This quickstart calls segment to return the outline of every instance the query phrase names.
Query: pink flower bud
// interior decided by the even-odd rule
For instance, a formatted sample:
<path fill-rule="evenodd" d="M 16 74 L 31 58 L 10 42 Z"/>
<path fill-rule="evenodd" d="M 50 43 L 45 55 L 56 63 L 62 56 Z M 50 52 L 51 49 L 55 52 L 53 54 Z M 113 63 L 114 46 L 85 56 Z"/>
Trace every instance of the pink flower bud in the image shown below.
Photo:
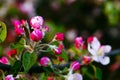
<path fill-rule="evenodd" d="M 1 63 L 5 64 L 9 64 L 8 59 L 6 57 L 2 57 L 0 60 Z"/>
<path fill-rule="evenodd" d="M 41 29 L 44 21 L 42 17 L 40 16 L 34 16 L 36 17 L 32 17 L 30 21 L 30 25 L 31 25 L 33 29 Z"/>
<path fill-rule="evenodd" d="M 13 76 L 14 75 L 7 75 L 5 78 L 5 80 L 15 80 Z"/>
<path fill-rule="evenodd" d="M 89 36 L 91 37 L 88 37 L 87 42 L 90 43 L 93 41 L 94 37 L 93 36 Z"/>
<path fill-rule="evenodd" d="M 64 46 L 61 42 L 58 47 L 62 50 L 64 47 Z"/>
<path fill-rule="evenodd" d="M 9 55 L 7 56 L 12 56 L 17 54 L 17 50 L 15 49 L 10 50 L 7 54 Z"/>
<path fill-rule="evenodd" d="M 47 57 L 42 57 L 39 62 L 41 65 L 42 66 L 46 67 L 47 66 L 50 64 L 50 59 Z"/>
<path fill-rule="evenodd" d="M 58 33 L 55 35 L 55 39 L 59 41 L 63 41 L 64 39 L 64 34 L 62 33 Z"/>
<path fill-rule="evenodd" d="M 55 48 L 57 49 L 54 49 L 54 53 L 57 54 L 61 54 L 62 52 L 63 51 L 59 48 Z"/>
<path fill-rule="evenodd" d="M 30 35 L 30 37 L 32 40 L 37 42 L 41 40 L 43 36 L 42 31 L 41 31 L 37 29 L 33 31 Z"/>
<path fill-rule="evenodd" d="M 15 28 L 15 33 L 19 36 L 24 34 L 24 32 L 23 28 Z"/>
<path fill-rule="evenodd" d="M 54 78 L 52 77 L 48 77 L 47 80 L 54 80 Z"/>
<path fill-rule="evenodd" d="M 75 39 L 74 43 L 76 48 L 81 48 L 79 47 L 83 46 L 83 44 L 84 42 L 82 37 L 79 37 L 75 38 Z"/>
<path fill-rule="evenodd" d="M 22 19 L 21 21 L 22 25 L 25 25 L 26 24 L 26 20 Z"/>
<path fill-rule="evenodd" d="M 84 64 L 86 64 L 90 63 L 91 59 L 89 56 L 84 56 L 83 61 Z"/>
<path fill-rule="evenodd" d="M 71 63 L 71 68 L 74 70 L 78 70 L 80 67 L 80 63 L 76 61 L 75 61 Z"/>
<path fill-rule="evenodd" d="M 14 19 L 13 24 L 15 28 L 19 28 L 21 26 L 21 22 L 19 20 L 15 20 Z"/>

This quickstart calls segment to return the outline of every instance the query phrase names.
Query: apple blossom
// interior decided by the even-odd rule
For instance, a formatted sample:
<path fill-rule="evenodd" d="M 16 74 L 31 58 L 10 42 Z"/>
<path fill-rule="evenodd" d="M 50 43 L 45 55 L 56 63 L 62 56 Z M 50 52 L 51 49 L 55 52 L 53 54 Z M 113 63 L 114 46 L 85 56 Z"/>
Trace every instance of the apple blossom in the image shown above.
<path fill-rule="evenodd" d="M 76 61 L 75 61 L 71 63 L 71 68 L 73 68 L 73 70 L 78 70 L 80 67 L 80 63 Z"/>
<path fill-rule="evenodd" d="M 62 52 L 62 51 L 59 47 L 55 49 L 54 48 L 54 53 L 57 54 L 61 54 Z"/>
<path fill-rule="evenodd" d="M 21 28 L 15 28 L 15 32 L 19 37 L 19 35 L 23 35 L 24 33 L 24 29 L 20 27 Z"/>
<path fill-rule="evenodd" d="M 82 37 L 76 37 L 74 43 L 76 48 L 79 48 L 83 46 L 84 42 Z"/>
<path fill-rule="evenodd" d="M 14 75 L 7 75 L 5 78 L 5 80 L 15 80 L 13 76 Z"/>
<path fill-rule="evenodd" d="M 89 42 L 91 43 L 88 43 L 88 50 L 92 55 L 93 60 L 100 63 L 104 65 L 106 65 L 110 62 L 110 58 L 105 55 L 111 51 L 111 46 L 109 45 L 102 45 L 101 47 L 101 45 L 97 38 L 96 37 L 92 37 L 94 38 Z M 89 39 L 89 38 L 88 37 L 88 39 Z"/>
<path fill-rule="evenodd" d="M 44 21 L 42 17 L 40 16 L 34 16 L 36 17 L 32 17 L 30 21 L 30 24 L 33 29 L 41 29 Z"/>
<path fill-rule="evenodd" d="M 21 24 L 20 20 L 17 20 L 17 19 L 13 21 L 13 24 L 15 28 L 19 28 L 21 25 Z"/>
<path fill-rule="evenodd" d="M 64 77 L 68 80 L 82 80 L 82 75 L 78 73 L 74 73 L 73 75 L 73 71 L 74 69 L 77 70 L 81 67 L 80 66 L 79 62 L 75 61 L 71 64 L 71 67 L 70 67 L 68 75 Z"/>
<path fill-rule="evenodd" d="M 90 63 L 91 59 L 92 58 L 88 56 L 84 56 L 83 59 L 83 63 L 86 64 Z"/>
<path fill-rule="evenodd" d="M 47 57 L 42 57 L 39 62 L 41 66 L 44 66 L 45 67 L 49 65 L 50 63 L 50 59 Z"/>
<path fill-rule="evenodd" d="M 7 57 L 5 57 L 3 56 L 0 60 L 1 63 L 5 64 L 9 64 Z"/>
<path fill-rule="evenodd" d="M 43 38 L 43 34 L 41 30 L 35 29 L 37 30 L 35 30 L 30 34 L 30 38 L 34 41 L 38 42 L 39 41 Z"/>
<path fill-rule="evenodd" d="M 56 33 L 55 36 L 55 40 L 59 41 L 63 41 L 64 39 L 64 34 L 62 33 Z"/>

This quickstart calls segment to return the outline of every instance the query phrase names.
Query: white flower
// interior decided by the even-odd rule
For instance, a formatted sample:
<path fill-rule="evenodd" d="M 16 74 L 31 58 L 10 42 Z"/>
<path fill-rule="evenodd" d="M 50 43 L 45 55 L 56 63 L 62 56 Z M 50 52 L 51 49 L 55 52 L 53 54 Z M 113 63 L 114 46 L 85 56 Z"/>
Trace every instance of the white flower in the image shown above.
<path fill-rule="evenodd" d="M 104 65 L 105 65 L 109 64 L 110 60 L 110 58 L 105 55 L 111 51 L 111 46 L 109 45 L 102 45 L 102 47 L 100 43 L 96 37 L 93 37 L 93 40 L 89 43 L 88 44 L 88 51 L 92 54 L 93 58 L 94 61 L 99 62 Z"/>

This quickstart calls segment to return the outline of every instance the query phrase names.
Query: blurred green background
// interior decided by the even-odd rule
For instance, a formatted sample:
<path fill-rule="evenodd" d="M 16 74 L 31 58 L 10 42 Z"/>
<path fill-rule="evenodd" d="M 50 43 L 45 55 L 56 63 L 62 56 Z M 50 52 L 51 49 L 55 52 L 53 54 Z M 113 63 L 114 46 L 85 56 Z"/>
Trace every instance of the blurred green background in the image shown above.
<path fill-rule="evenodd" d="M 93 63 L 96 64 L 98 66 L 100 66 L 103 72 L 103 76 L 102 80 L 120 80 L 120 54 L 119 56 L 120 50 L 119 51 L 120 47 L 120 0 L 0 0 L 0 20 L 6 23 L 6 24 L 8 28 L 8 34 L 9 34 L 6 40 L 6 45 L 7 45 L 15 40 L 10 38 L 10 37 L 15 35 L 13 32 L 13 24 L 11 23 L 13 19 L 25 19 L 29 21 L 30 18 L 36 15 L 44 16 L 43 17 L 45 21 L 45 24 L 49 26 L 51 30 L 50 33 L 51 34 L 45 38 L 48 39 L 52 39 L 56 31 L 57 32 L 64 32 L 65 34 L 65 39 L 64 44 L 65 42 L 65 47 L 68 48 L 70 47 L 70 43 L 72 43 L 74 42 L 74 38 L 78 36 L 82 36 L 85 40 L 86 38 L 92 35 L 95 35 L 100 40 L 102 44 L 108 44 L 112 46 L 112 50 L 114 51 L 115 50 L 117 54 L 110 56 L 111 58 L 111 62 L 109 65 L 105 66 L 99 65 L 101 64 Z M 90 80 L 88 79 L 86 78 L 86 80 Z M 0 50 L 2 48 L 1 46 Z"/>

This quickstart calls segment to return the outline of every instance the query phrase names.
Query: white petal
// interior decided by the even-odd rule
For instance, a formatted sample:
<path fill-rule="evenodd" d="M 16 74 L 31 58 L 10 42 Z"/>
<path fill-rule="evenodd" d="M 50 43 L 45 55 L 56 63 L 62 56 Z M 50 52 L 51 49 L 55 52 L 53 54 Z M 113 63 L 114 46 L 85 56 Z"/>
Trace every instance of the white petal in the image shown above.
<path fill-rule="evenodd" d="M 106 65 L 110 63 L 110 58 L 105 56 L 101 56 L 103 57 L 99 57 L 100 63 L 104 65 Z"/>
<path fill-rule="evenodd" d="M 88 44 L 88 50 L 93 56 L 97 54 L 97 52 L 93 49 L 92 49 L 90 44 Z"/>
<path fill-rule="evenodd" d="M 73 80 L 82 80 L 82 75 L 78 73 L 74 73 L 76 74 L 73 74 Z"/>
<path fill-rule="evenodd" d="M 94 56 L 92 57 L 94 61 L 99 62 L 100 62 L 98 56 Z"/>
<path fill-rule="evenodd" d="M 100 47 L 100 43 L 96 37 L 94 37 L 94 39 L 91 44 L 91 46 L 95 51 L 99 51 L 98 50 Z"/>
<path fill-rule="evenodd" d="M 72 74 L 68 76 L 67 79 L 68 80 L 73 80 L 73 75 Z"/>
<path fill-rule="evenodd" d="M 105 53 L 109 53 L 111 51 L 112 47 L 109 45 L 105 45 L 104 47 L 104 51 Z"/>

